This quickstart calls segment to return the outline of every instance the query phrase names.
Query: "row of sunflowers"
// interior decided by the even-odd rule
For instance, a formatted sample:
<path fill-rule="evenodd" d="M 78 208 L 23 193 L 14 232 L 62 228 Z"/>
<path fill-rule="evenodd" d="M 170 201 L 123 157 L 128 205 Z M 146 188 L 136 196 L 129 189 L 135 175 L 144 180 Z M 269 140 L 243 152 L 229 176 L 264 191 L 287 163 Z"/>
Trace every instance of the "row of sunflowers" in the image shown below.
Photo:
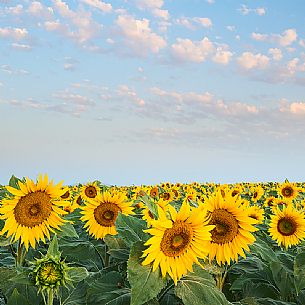
<path fill-rule="evenodd" d="M 63 304 L 156 305 L 233 304 L 292 305 L 305 304 L 305 250 L 303 242 L 305 238 L 305 222 L 304 207 L 305 189 L 303 183 L 292 183 L 287 180 L 282 183 L 240 183 L 236 184 L 194 183 L 185 184 L 169 182 L 151 186 L 107 186 L 97 181 L 82 185 L 64 186 L 62 182 L 56 184 L 45 175 L 40 175 L 36 181 L 28 178 L 20 179 L 12 176 L 7 186 L 0 186 L 0 247 L 0 274 L 1 304 L 39 305 Z"/>

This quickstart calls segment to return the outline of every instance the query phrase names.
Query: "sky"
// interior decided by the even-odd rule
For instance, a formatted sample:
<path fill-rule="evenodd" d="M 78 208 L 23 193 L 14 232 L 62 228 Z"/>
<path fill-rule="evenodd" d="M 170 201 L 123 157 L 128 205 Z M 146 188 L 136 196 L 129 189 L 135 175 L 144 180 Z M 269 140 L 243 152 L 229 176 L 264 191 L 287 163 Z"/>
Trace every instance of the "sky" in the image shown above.
<path fill-rule="evenodd" d="M 28 176 L 34 180 L 39 173 L 47 173 L 54 181 L 64 180 L 66 184 L 85 183 L 97 179 L 106 184 L 127 185 L 154 184 L 166 181 L 187 183 L 192 181 L 229 183 L 251 181 L 305 181 L 305 0 L 288 1 L 170 0 L 136 0 L 20 1 L 0 0 L 0 184 L 6 184 L 12 174 L 19 177 Z"/>

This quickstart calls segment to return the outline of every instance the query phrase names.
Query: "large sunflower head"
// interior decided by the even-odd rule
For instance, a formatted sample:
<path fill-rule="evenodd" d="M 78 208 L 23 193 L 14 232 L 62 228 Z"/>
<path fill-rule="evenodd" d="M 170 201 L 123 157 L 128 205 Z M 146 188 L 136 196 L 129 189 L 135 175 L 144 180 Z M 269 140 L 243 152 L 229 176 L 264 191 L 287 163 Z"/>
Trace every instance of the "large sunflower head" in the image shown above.
<path fill-rule="evenodd" d="M 162 208 L 158 208 L 159 219 L 154 221 L 152 228 L 145 230 L 153 236 L 147 241 L 145 245 L 149 246 L 143 253 L 144 260 L 141 264 L 146 265 L 153 263 L 153 272 L 160 266 L 162 276 L 165 277 L 167 273 L 173 279 L 175 284 L 184 275 L 189 271 L 192 272 L 193 263 L 200 264 L 197 258 L 205 258 L 209 250 L 208 245 L 211 235 L 210 231 L 215 227 L 207 224 L 206 213 L 197 209 L 192 210 L 186 200 L 182 205 L 178 214 L 172 206 L 169 206 L 169 210 L 170 219 L 167 218 L 166 213 Z"/>
<path fill-rule="evenodd" d="M 88 200 L 96 198 L 96 196 L 100 193 L 100 189 L 98 185 L 97 186 L 97 182 L 92 182 L 94 183 L 88 183 L 81 188 L 81 195 L 83 200 Z"/>
<path fill-rule="evenodd" d="M 84 205 L 80 206 L 81 212 L 83 215 L 80 219 L 85 223 L 84 227 L 86 228 L 90 235 L 92 235 L 97 239 L 102 239 L 108 234 L 112 235 L 116 235 L 117 233 L 115 226 L 115 221 L 120 211 L 124 215 L 132 214 L 133 207 L 132 206 L 132 202 L 128 201 L 128 200 L 125 194 L 116 192 L 115 194 L 106 191 L 97 195 L 95 199 L 91 200 L 87 200 Z"/>
<path fill-rule="evenodd" d="M 271 238 L 277 242 L 279 246 L 283 246 L 287 248 L 300 243 L 305 237 L 305 222 L 304 213 L 295 209 L 292 205 L 287 205 L 289 206 L 283 206 L 282 210 L 278 207 L 274 211 L 274 215 L 271 216 L 271 220 L 268 231 L 270 234 Z"/>
<path fill-rule="evenodd" d="M 233 197 L 229 194 L 224 195 L 219 191 L 211 197 L 207 198 L 203 206 L 207 208 L 209 219 L 209 224 L 216 227 L 211 231 L 212 237 L 209 247 L 210 248 L 209 257 L 211 262 L 216 256 L 216 260 L 219 265 L 226 263 L 230 264 L 230 261 L 237 261 L 239 255 L 245 257 L 244 250 L 249 251 L 248 245 L 252 244 L 255 240 L 255 236 L 251 233 L 257 230 L 254 226 L 257 222 L 256 220 L 248 216 L 247 212 L 242 205 L 242 201 L 237 196 Z"/>
<path fill-rule="evenodd" d="M 40 175 L 36 183 L 32 179 L 26 178 L 25 182 L 18 181 L 19 189 L 8 186 L 5 188 L 13 195 L 11 198 L 3 200 L 0 208 L 1 219 L 5 219 L 5 223 L 1 233 L 2 234 L 6 233 L 7 237 L 12 237 L 13 241 L 20 240 L 25 246 L 28 251 L 29 245 L 35 248 L 36 242 L 42 241 L 45 242 L 45 237 L 50 238 L 50 233 L 48 233 L 54 229 L 59 229 L 64 222 L 60 215 L 67 214 L 60 207 L 69 205 L 69 201 L 65 201 L 60 197 L 66 192 L 66 188 L 62 188 L 62 182 L 54 186 L 52 181 L 49 182 L 47 174 L 43 177 Z"/>
<path fill-rule="evenodd" d="M 297 187 L 295 183 L 291 183 L 287 181 L 280 185 L 279 186 L 277 190 L 279 195 L 283 198 L 285 199 L 292 200 L 296 198 L 298 196 L 300 189 L 301 188 Z"/>

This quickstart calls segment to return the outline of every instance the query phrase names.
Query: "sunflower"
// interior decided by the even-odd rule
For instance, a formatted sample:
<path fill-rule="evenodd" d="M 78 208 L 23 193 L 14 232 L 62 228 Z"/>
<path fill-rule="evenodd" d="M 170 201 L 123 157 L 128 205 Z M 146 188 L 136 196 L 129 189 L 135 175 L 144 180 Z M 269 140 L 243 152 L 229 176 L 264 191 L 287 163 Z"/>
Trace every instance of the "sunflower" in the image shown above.
<path fill-rule="evenodd" d="M 305 221 L 304 214 L 300 211 L 296 210 L 292 205 L 287 205 L 289 206 L 284 206 L 281 210 L 279 207 L 274 211 L 274 215 L 271 216 L 271 220 L 268 231 L 270 234 L 271 238 L 277 242 L 279 246 L 283 246 L 287 248 L 300 243 L 305 237 Z"/>
<path fill-rule="evenodd" d="M 132 214 L 133 207 L 131 206 L 131 202 L 128 202 L 125 194 L 119 193 L 113 194 L 106 191 L 97 195 L 95 199 L 86 200 L 85 205 L 80 206 L 82 217 L 80 218 L 85 224 L 84 226 L 89 233 L 97 239 L 102 239 L 108 234 L 112 235 L 116 235 L 117 233 L 115 226 L 115 221 L 117 217 L 119 212 L 125 215 Z"/>
<path fill-rule="evenodd" d="M 169 206 L 169 213 L 172 219 L 167 219 L 165 211 L 159 207 L 158 212 L 159 218 L 153 223 L 153 227 L 144 231 L 151 233 L 152 237 L 144 244 L 149 248 L 143 251 L 144 260 L 141 264 L 146 265 L 153 263 L 152 270 L 154 271 L 160 266 L 162 277 L 166 277 L 166 273 L 171 277 L 176 285 L 178 280 L 189 271 L 193 271 L 192 267 L 194 263 L 200 264 L 197 258 L 205 258 L 209 250 L 208 244 L 211 239 L 211 230 L 215 227 L 207 224 L 206 215 L 203 211 L 199 211 L 197 208 L 192 210 L 187 202 L 184 202 L 178 212 L 171 206 Z"/>
<path fill-rule="evenodd" d="M 260 186 L 256 186 L 251 189 L 251 196 L 250 194 L 252 201 L 256 203 L 257 201 L 261 199 L 264 194 L 264 189 Z"/>
<path fill-rule="evenodd" d="M 231 261 L 238 261 L 238 255 L 245 257 L 244 250 L 249 251 L 248 245 L 252 244 L 255 240 L 255 237 L 250 233 L 257 230 L 253 225 L 258 222 L 254 219 L 249 217 L 247 211 L 243 208 L 241 199 L 237 196 L 233 197 L 228 193 L 223 196 L 222 192 L 218 191 L 216 194 L 206 199 L 205 203 L 200 205 L 201 208 L 207 208 L 209 215 L 209 225 L 215 225 L 215 227 L 212 231 L 212 239 L 209 246 L 210 250 L 209 255 L 210 262 L 216 257 L 218 265 L 224 264 L 226 261 L 229 265 Z"/>
<path fill-rule="evenodd" d="M 71 200 L 72 196 L 71 190 L 68 188 L 66 188 L 66 192 L 61 196 L 61 199 L 66 200 Z"/>
<path fill-rule="evenodd" d="M 100 189 L 97 184 L 97 182 L 92 182 L 94 183 L 88 183 L 81 188 L 81 195 L 83 200 L 93 199 L 100 193 Z"/>
<path fill-rule="evenodd" d="M 249 206 L 246 210 L 248 214 L 248 216 L 256 220 L 257 220 L 257 224 L 262 224 L 264 220 L 264 209 L 259 207 L 260 206 Z"/>
<path fill-rule="evenodd" d="M 277 190 L 279 195 L 284 198 L 287 199 L 292 200 L 296 198 L 300 190 L 300 188 L 296 186 L 296 184 L 295 183 L 285 182 L 279 186 Z"/>
<path fill-rule="evenodd" d="M 69 204 L 69 202 L 62 200 L 61 197 L 67 190 L 62 188 L 62 182 L 54 186 L 52 181 L 49 182 L 48 175 L 43 176 L 41 174 L 35 184 L 33 180 L 26 178 L 25 182 L 18 181 L 19 189 L 8 186 L 5 188 L 14 196 L 3 200 L 0 209 L 0 218 L 5 220 L 4 226 L 0 234 L 6 234 L 7 237 L 12 237 L 12 241 L 14 242 L 20 239 L 21 244 L 24 244 L 27 251 L 30 244 L 34 249 L 37 242 L 41 241 L 45 242 L 45 237 L 50 238 L 50 231 L 54 233 L 54 229 L 59 229 L 64 222 L 60 215 L 67 214 L 58 206 L 65 206 Z"/>

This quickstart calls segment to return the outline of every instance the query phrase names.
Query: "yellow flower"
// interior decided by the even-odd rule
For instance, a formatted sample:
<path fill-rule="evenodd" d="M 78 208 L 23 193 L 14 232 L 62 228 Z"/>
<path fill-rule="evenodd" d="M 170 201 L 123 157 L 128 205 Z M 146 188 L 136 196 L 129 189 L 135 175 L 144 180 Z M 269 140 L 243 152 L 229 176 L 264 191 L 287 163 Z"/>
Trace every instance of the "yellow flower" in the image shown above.
<path fill-rule="evenodd" d="M 282 210 L 278 208 L 274 211 L 274 215 L 271 216 L 271 220 L 268 231 L 272 239 L 276 241 L 278 244 L 287 248 L 300 243 L 305 237 L 305 223 L 304 214 L 296 209 L 291 205 L 287 206 L 284 206 Z"/>
<path fill-rule="evenodd" d="M 226 263 L 230 264 L 230 261 L 238 261 L 238 255 L 245 257 L 244 250 L 249 251 L 249 245 L 255 241 L 255 236 L 251 233 L 257 230 L 254 225 L 258 221 L 248 216 L 247 211 L 243 209 L 242 202 L 237 196 L 233 197 L 229 194 L 225 194 L 224 197 L 220 190 L 216 194 L 206 199 L 205 203 L 199 207 L 207 208 L 209 215 L 209 224 L 216 226 L 212 231 L 212 239 L 209 248 L 210 248 L 209 257 L 211 262 L 216 256 L 216 260 L 219 265 Z"/>
<path fill-rule="evenodd" d="M 173 207 L 169 206 L 169 212 L 172 219 L 167 219 L 166 214 L 161 207 L 157 208 L 159 217 L 153 224 L 153 228 L 145 230 L 153 236 L 144 244 L 150 247 L 143 251 L 143 256 L 145 259 L 141 264 L 146 265 L 153 263 L 153 272 L 160 266 L 162 276 L 165 277 L 167 273 L 173 280 L 176 286 L 178 280 L 189 271 L 193 271 L 192 267 L 194 263 L 200 264 L 197 258 L 205 258 L 209 250 L 208 244 L 211 237 L 210 230 L 215 227 L 207 224 L 206 217 L 206 213 L 197 209 L 191 210 L 188 203 L 184 201 L 178 213 Z"/>
<path fill-rule="evenodd" d="M 295 183 L 285 182 L 283 184 L 279 185 L 279 186 L 277 189 L 278 194 L 283 198 L 287 199 L 292 200 L 296 198 L 298 194 L 301 189 L 298 187 L 297 187 Z"/>
<path fill-rule="evenodd" d="M 92 182 L 94 183 L 88 183 L 81 188 L 81 195 L 83 200 L 94 199 L 100 193 L 100 189 L 97 184 L 97 182 Z"/>
<path fill-rule="evenodd" d="M 133 207 L 131 206 L 131 202 L 128 202 L 126 195 L 119 193 L 113 194 L 106 191 L 106 192 L 98 194 L 95 199 L 87 200 L 84 205 L 80 206 L 81 212 L 83 215 L 80 219 L 85 222 L 84 226 L 91 236 L 92 235 L 97 239 L 102 239 L 108 234 L 112 235 L 116 235 L 117 233 L 115 226 L 115 221 L 117 217 L 119 212 L 125 215 L 132 214 Z"/>
<path fill-rule="evenodd" d="M 64 222 L 60 215 L 67 214 L 58 206 L 65 206 L 70 203 L 61 199 L 61 197 L 67 190 L 62 188 L 62 182 L 54 186 L 52 181 L 49 182 L 47 174 L 43 177 L 40 175 L 36 183 L 27 177 L 25 182 L 18 182 L 20 189 L 18 189 L 8 186 L 5 187 L 13 196 L 13 198 L 5 199 L 2 202 L 0 209 L 1 216 L 0 219 L 4 219 L 5 223 L 1 233 L 2 234 L 6 233 L 7 237 L 11 236 L 14 242 L 20 239 L 21 243 L 23 243 L 28 251 L 29 245 L 35 248 L 36 242 L 42 241 L 45 242 L 45 237 L 50 238 L 50 231 L 54 233 L 54 229 L 59 229 Z"/>

